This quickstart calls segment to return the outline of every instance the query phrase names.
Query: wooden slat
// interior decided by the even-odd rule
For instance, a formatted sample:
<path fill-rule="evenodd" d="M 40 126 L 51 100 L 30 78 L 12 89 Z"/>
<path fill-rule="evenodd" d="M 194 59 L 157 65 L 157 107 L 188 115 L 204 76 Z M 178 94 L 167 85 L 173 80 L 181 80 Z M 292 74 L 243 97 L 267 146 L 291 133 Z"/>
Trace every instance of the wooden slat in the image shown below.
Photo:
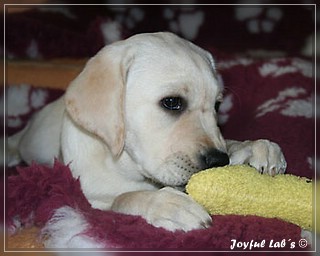
<path fill-rule="evenodd" d="M 47 256 L 53 256 L 57 254 L 46 252 L 44 247 L 42 243 L 38 240 L 40 229 L 35 227 L 30 227 L 32 228 L 27 228 L 23 229 L 16 234 L 11 236 L 6 237 L 6 243 L 5 248 L 1 248 L 2 251 L 10 251 L 10 255 L 14 255 L 29 256 L 35 255 L 35 253 L 30 251 L 37 251 L 36 255 Z M 1 238 L 3 242 L 3 237 L 1 237 Z"/>
<path fill-rule="evenodd" d="M 42 61 L 7 61 L 5 70 L 6 80 L 6 85 L 28 84 L 36 87 L 40 87 L 61 89 L 65 89 L 74 78 L 80 73 L 84 66 L 87 60 L 85 59 L 74 60 L 66 59 L 58 59 L 60 60 Z"/>

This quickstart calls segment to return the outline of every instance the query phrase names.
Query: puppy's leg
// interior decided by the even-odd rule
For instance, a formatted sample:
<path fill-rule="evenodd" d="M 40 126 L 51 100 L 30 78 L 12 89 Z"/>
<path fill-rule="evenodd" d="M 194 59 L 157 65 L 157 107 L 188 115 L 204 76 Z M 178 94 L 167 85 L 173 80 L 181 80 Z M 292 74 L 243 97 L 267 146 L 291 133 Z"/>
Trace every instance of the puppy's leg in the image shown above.
<path fill-rule="evenodd" d="M 8 153 L 8 165 L 13 165 L 18 164 L 20 160 L 23 160 L 29 164 L 33 161 L 43 164 L 52 164 L 55 157 L 59 159 L 60 153 L 60 139 L 62 120 L 64 113 L 64 109 L 63 98 L 60 99 L 48 105 L 36 114 L 29 123 L 24 130 L 8 138 L 8 149 L 6 153 Z"/>
<path fill-rule="evenodd" d="M 14 166 L 18 164 L 22 161 L 21 156 L 19 152 L 19 145 L 21 140 L 28 128 L 28 124 L 24 129 L 13 135 L 8 138 L 6 146 L 6 150 L 5 155 L 6 157 L 5 161 L 8 167 Z"/>
<path fill-rule="evenodd" d="M 284 156 L 278 144 L 275 143 L 268 140 L 261 139 L 259 140 L 238 142 L 240 141 L 226 140 L 227 148 L 230 159 L 230 165 L 241 164 L 248 164 L 256 168 L 259 172 L 263 173 L 267 173 L 273 176 L 279 173 L 284 173 L 286 169 L 287 164 Z"/>
<path fill-rule="evenodd" d="M 208 228 L 211 224 L 212 220 L 208 213 L 190 197 L 184 193 L 169 187 L 167 187 L 154 191 L 140 191 L 124 193 L 116 198 L 111 209 L 114 211 L 127 214 L 139 215 L 146 219 L 147 222 L 157 227 L 161 227 L 171 231 L 180 230 L 187 231 L 195 229 Z"/>

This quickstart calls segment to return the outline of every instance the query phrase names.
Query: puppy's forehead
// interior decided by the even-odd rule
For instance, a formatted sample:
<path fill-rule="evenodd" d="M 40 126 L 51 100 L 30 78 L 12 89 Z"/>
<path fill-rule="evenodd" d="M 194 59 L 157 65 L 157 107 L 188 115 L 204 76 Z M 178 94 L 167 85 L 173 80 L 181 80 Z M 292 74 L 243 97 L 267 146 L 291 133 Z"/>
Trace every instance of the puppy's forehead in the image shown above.
<path fill-rule="evenodd" d="M 141 34 L 130 38 L 127 42 L 132 45 L 136 50 L 136 56 L 134 57 L 141 58 L 146 57 L 149 62 L 153 61 L 160 64 L 164 61 L 169 61 L 171 62 L 175 60 L 180 64 L 184 62 L 190 64 L 190 62 L 195 63 L 199 63 L 206 62 L 207 67 L 211 68 L 214 73 L 215 67 L 213 59 L 211 55 L 206 51 L 190 42 L 171 33 L 163 32 L 159 33 Z"/>
<path fill-rule="evenodd" d="M 130 72 L 136 82 L 137 86 L 142 86 L 151 90 L 157 90 L 169 95 L 179 94 L 184 95 L 193 95 L 214 97 L 222 90 L 217 82 L 214 64 L 212 57 L 209 53 L 195 45 L 170 33 L 155 33 L 157 34 L 144 35 L 133 40 L 136 53 L 134 61 Z"/>

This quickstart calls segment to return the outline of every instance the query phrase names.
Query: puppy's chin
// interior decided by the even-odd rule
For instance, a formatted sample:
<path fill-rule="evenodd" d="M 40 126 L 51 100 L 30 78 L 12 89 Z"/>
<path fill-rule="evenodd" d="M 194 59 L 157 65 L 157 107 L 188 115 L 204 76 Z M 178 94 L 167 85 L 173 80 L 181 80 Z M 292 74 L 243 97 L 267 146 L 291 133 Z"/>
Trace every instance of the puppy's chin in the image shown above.
<path fill-rule="evenodd" d="M 153 177 L 151 178 L 153 182 L 160 185 L 161 186 L 178 187 L 184 187 L 187 183 L 191 176 L 192 175 L 187 175 L 183 174 L 179 177 L 171 177 L 163 176 Z"/>
<path fill-rule="evenodd" d="M 179 187 L 184 187 L 187 183 L 192 175 L 202 169 L 194 163 L 188 155 L 178 153 L 169 157 L 157 168 L 151 173 L 150 172 L 149 178 L 155 182 L 160 184 L 164 186 Z"/>

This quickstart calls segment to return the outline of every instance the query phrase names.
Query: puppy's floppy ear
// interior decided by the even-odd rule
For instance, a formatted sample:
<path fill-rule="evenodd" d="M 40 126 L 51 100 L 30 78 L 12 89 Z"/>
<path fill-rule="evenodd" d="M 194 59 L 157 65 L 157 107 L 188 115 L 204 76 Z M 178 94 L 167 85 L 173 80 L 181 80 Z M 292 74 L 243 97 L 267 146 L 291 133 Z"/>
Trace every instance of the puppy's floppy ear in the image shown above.
<path fill-rule="evenodd" d="M 129 55 L 129 50 L 125 48 L 122 44 L 113 44 L 102 49 L 97 55 L 90 59 L 83 70 L 74 81 L 72 81 L 66 93 L 65 98 L 66 109 L 68 113 L 74 121 L 78 125 L 101 138 L 108 146 L 114 156 L 119 156 L 123 150 L 125 135 L 125 121 L 124 104 L 126 77 L 128 70 L 133 58 Z"/>

